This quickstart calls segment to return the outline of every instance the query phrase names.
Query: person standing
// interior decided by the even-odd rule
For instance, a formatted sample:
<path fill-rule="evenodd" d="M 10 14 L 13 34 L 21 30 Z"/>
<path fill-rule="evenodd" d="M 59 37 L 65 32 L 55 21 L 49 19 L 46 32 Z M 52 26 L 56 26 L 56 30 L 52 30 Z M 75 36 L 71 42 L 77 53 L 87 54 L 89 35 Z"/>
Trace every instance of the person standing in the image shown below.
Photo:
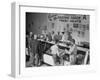
<path fill-rule="evenodd" d="M 70 55 L 69 56 L 70 65 L 75 65 L 76 63 L 77 51 L 77 47 L 75 43 L 75 40 L 73 38 L 72 43 L 72 44 L 68 52 L 68 50 L 65 50 L 66 53 Z"/>
<path fill-rule="evenodd" d="M 31 51 L 30 57 L 30 61 L 33 66 L 38 66 L 38 61 L 39 63 L 38 58 L 38 44 L 37 37 L 34 35 L 33 34 L 34 38 L 33 37 L 31 41 L 30 42 L 30 46 L 31 50 L 30 53 Z"/>
<path fill-rule="evenodd" d="M 57 32 L 59 33 L 55 35 L 54 38 L 56 40 L 60 41 L 62 39 L 62 35 L 61 37 L 60 32 Z"/>
<path fill-rule="evenodd" d="M 68 33 L 68 40 L 72 42 L 73 39 L 71 34 L 73 33 L 69 32 Z"/>
<path fill-rule="evenodd" d="M 75 65 L 76 61 L 77 53 L 77 47 L 75 43 L 75 42 L 74 38 L 72 41 L 72 46 L 70 50 L 70 63 L 71 65 Z"/>
<path fill-rule="evenodd" d="M 52 37 L 50 31 L 47 35 L 47 41 L 52 41 Z"/>
<path fill-rule="evenodd" d="M 54 35 L 55 35 L 54 31 L 52 31 L 51 36 L 52 37 L 52 41 L 54 41 Z"/>
<path fill-rule="evenodd" d="M 59 51 L 58 44 L 58 40 L 56 40 L 54 45 L 53 46 L 52 45 L 50 49 L 51 51 L 52 56 L 53 54 L 54 64 L 55 65 L 57 65 L 57 56 L 59 56 Z"/>
<path fill-rule="evenodd" d="M 68 37 L 67 33 L 63 32 L 62 33 L 62 37 L 61 41 L 67 42 L 68 38 Z"/>

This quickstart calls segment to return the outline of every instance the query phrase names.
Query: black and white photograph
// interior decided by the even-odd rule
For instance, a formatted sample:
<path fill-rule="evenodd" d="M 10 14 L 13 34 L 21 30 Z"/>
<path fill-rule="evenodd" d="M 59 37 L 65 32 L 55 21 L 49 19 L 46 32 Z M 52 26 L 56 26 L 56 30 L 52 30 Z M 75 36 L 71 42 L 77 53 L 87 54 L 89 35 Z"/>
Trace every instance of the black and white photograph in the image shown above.
<path fill-rule="evenodd" d="M 25 65 L 27 68 L 30 67 L 38 67 L 55 66 L 66 66 L 83 65 L 89 65 L 90 63 L 90 15 L 82 14 L 73 14 L 61 13 L 54 13 L 30 12 L 26 12 L 25 15 Z"/>

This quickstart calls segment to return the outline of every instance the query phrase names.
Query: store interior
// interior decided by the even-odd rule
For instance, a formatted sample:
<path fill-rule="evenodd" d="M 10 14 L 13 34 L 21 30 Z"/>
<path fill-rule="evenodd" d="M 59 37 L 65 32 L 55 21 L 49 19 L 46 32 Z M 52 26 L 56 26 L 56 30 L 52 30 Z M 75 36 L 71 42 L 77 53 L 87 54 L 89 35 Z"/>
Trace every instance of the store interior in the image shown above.
<path fill-rule="evenodd" d="M 38 13 L 26 12 L 26 38 L 25 36 L 26 42 L 26 48 L 25 52 L 26 58 L 26 67 L 49 66 L 60 66 L 77 65 L 86 65 L 90 64 L 90 31 L 90 16 L 85 14 L 69 14 L 51 13 Z M 57 52 L 58 50 L 58 54 Z M 52 49 L 53 48 L 55 49 Z"/>

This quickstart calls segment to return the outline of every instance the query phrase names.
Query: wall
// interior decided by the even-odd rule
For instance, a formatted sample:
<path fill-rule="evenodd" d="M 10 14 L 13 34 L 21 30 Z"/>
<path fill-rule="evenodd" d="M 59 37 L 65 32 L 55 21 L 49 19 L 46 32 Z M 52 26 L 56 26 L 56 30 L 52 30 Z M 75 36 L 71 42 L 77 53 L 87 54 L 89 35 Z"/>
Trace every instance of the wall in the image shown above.
<path fill-rule="evenodd" d="M 45 13 L 26 13 L 26 29 L 29 29 L 27 30 L 28 32 L 31 31 L 36 34 L 39 34 L 43 32 L 41 31 L 45 29 L 46 26 L 47 28 L 47 14 Z"/>
<path fill-rule="evenodd" d="M 79 14 L 81 15 L 75 14 L 56 14 L 52 13 L 54 14 L 50 13 L 33 13 L 27 12 L 26 15 L 26 31 L 29 32 L 33 32 L 35 34 L 40 34 L 43 32 L 41 31 L 46 31 L 47 33 L 50 32 L 54 31 L 56 35 L 59 31 L 61 33 L 63 32 L 70 31 L 72 32 L 72 36 L 76 41 L 76 43 L 84 41 L 87 42 L 89 42 L 89 36 L 90 38 L 89 33 L 89 15 L 83 15 Z"/>

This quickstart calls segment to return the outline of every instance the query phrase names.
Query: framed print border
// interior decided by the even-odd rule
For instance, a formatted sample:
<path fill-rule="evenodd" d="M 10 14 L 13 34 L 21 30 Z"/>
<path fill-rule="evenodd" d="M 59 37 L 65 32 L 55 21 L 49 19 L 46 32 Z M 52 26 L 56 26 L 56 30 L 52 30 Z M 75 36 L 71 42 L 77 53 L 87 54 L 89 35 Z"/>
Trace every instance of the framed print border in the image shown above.
<path fill-rule="evenodd" d="M 20 3 L 14 2 L 13 4 L 12 2 L 11 13 L 11 44 L 12 42 L 11 47 L 11 75 L 14 77 L 27 76 L 27 75 L 29 76 L 33 74 L 35 72 L 33 71 L 37 71 L 37 75 L 39 72 L 38 72 L 40 69 L 41 74 L 39 74 L 40 76 L 43 72 L 44 70 L 46 75 L 47 71 L 45 70 L 48 70 L 48 75 L 49 73 L 52 74 L 55 70 L 55 72 L 58 70 L 54 68 L 58 68 L 60 70 L 60 71 L 58 71 L 59 74 L 60 72 L 61 71 L 62 74 L 65 71 L 63 70 L 68 70 L 68 72 L 78 72 L 76 71 L 75 70 L 75 69 L 79 71 L 84 72 L 84 71 L 86 72 L 90 71 L 91 73 L 93 69 L 94 72 L 96 70 L 94 69 L 95 67 L 94 61 L 97 61 L 94 59 L 92 58 L 95 56 L 93 53 L 91 58 L 93 59 L 93 64 L 92 66 L 79 66 L 77 67 L 81 67 L 79 68 L 76 67 L 78 66 L 71 67 L 73 66 L 68 66 L 68 68 L 66 69 L 65 67 L 61 67 L 45 68 L 46 69 L 42 68 L 33 68 L 36 70 L 31 69 L 29 70 L 30 69 L 26 70 L 25 67 L 23 70 L 23 66 L 24 64 L 23 65 L 22 55 L 23 57 L 22 51 L 24 48 L 22 47 L 22 43 L 21 43 L 23 39 L 22 40 L 23 32 L 22 34 L 23 30 L 24 28 L 25 29 L 25 24 L 22 23 L 26 23 L 22 21 L 24 20 L 25 22 L 24 18 L 25 20 L 25 16 L 23 17 L 22 18 L 23 13 L 25 13 L 27 11 L 32 12 L 30 11 L 37 10 L 39 12 L 38 10 L 41 9 L 41 10 L 45 9 L 47 9 L 43 11 L 40 12 L 53 12 L 54 10 L 58 10 L 55 12 L 59 13 L 59 11 L 67 10 L 73 12 L 76 10 L 77 12 L 81 11 L 79 12 L 83 11 L 86 15 L 86 13 L 91 14 L 90 16 L 92 16 L 91 22 L 92 22 L 94 23 L 90 23 L 91 27 L 90 36 L 91 36 L 90 39 L 91 40 L 90 43 L 92 43 L 92 44 L 89 45 L 92 46 L 95 45 L 92 42 L 94 41 L 92 40 L 93 38 L 91 35 L 93 35 L 96 33 L 91 31 L 95 30 L 95 27 L 92 26 L 95 26 L 95 13 L 96 9 L 92 8 L 89 9 L 85 8 L 87 9 L 83 8 L 76 8 L 70 7 L 66 8 L 62 7 L 56 7 L 40 6 L 33 6 L 33 4 Z M 95 50 L 91 47 L 91 53 L 95 52 L 93 51 Z M 24 27 L 23 29 L 22 25 L 24 25 Z M 72 69 L 74 71 L 69 71 Z M 78 69 L 82 69 L 83 70 L 78 70 Z M 46 11 L 46 10 L 48 9 L 48 11 Z M 51 70 L 52 68 L 53 70 L 53 71 Z M 31 73 L 30 70 L 31 70 L 32 70 Z M 66 11 L 65 12 L 66 14 Z M 85 12 L 86 11 L 88 12 Z M 25 38 L 25 35 L 24 36 Z M 64 69 L 61 69 L 62 68 Z M 84 70 L 85 69 L 87 70 Z M 28 72 L 29 71 L 29 74 Z"/>

